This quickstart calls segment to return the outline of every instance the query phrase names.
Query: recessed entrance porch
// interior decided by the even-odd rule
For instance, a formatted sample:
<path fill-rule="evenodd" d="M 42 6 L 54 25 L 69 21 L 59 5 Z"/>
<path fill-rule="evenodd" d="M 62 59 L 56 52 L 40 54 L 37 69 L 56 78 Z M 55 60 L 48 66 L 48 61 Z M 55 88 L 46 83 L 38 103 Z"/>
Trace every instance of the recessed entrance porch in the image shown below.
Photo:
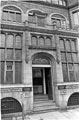
<path fill-rule="evenodd" d="M 51 73 L 51 69 L 50 65 L 46 66 L 43 65 L 39 67 L 37 66 L 38 67 L 34 67 L 32 68 L 33 78 L 33 90 L 34 96 L 37 95 L 48 95 L 48 96 L 49 99 L 53 99 L 52 88 L 52 82 Z"/>

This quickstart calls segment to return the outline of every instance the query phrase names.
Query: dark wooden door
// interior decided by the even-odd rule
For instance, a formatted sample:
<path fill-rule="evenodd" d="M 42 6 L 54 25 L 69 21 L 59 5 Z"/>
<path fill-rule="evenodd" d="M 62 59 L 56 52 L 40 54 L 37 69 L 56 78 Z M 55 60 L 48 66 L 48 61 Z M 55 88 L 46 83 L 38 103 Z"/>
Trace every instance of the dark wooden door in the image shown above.
<path fill-rule="evenodd" d="M 52 85 L 51 72 L 51 68 L 45 68 L 45 73 L 46 85 L 46 92 L 48 95 L 48 97 L 51 101 L 53 98 L 52 89 Z"/>
<path fill-rule="evenodd" d="M 33 71 L 33 90 L 34 94 L 43 94 L 43 69 L 39 68 L 34 68 Z"/>

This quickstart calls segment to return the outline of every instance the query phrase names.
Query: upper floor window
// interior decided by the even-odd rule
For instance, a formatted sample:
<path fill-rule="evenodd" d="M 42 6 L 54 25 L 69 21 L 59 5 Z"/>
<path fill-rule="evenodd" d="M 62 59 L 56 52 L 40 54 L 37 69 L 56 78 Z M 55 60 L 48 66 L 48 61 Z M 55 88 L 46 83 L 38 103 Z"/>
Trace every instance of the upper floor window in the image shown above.
<path fill-rule="evenodd" d="M 55 23 L 58 29 L 59 28 L 66 28 L 66 21 L 64 17 L 58 14 L 54 14 L 54 16 L 53 14 L 51 20 L 52 18 L 52 24 L 54 24 Z"/>
<path fill-rule="evenodd" d="M 30 11 L 28 15 L 29 16 L 28 20 L 29 18 L 29 23 L 36 24 L 39 26 L 40 26 L 44 27 L 45 25 L 45 23 L 46 13 L 44 13 L 40 11 L 36 10 L 31 10 L 33 11 Z"/>
<path fill-rule="evenodd" d="M 66 6 L 66 1 L 64 0 L 42 0 L 42 1 L 52 3 L 61 5 Z M 40 1 L 41 1 L 41 0 L 40 0 Z"/>
<path fill-rule="evenodd" d="M 21 20 L 21 11 L 17 8 L 13 6 L 7 6 L 3 8 L 2 15 L 2 20 L 5 21 L 15 22 L 19 22 L 20 24 Z"/>
<path fill-rule="evenodd" d="M 79 25 L 79 10 L 74 12 L 73 11 L 73 15 L 74 25 Z"/>

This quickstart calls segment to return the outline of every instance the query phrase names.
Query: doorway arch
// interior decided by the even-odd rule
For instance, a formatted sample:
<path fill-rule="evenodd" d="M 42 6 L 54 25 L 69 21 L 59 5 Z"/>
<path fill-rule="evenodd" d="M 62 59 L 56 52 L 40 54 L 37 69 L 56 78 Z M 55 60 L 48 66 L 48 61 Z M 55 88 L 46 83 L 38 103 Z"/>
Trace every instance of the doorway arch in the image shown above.
<path fill-rule="evenodd" d="M 52 74 L 52 63 L 55 61 L 52 55 L 48 54 L 49 53 L 39 52 L 41 53 L 37 53 L 33 55 L 32 60 L 32 71 L 33 85 L 33 91 L 34 95 L 38 94 L 39 96 L 39 94 L 48 95 L 49 100 L 50 99 L 53 99 L 53 89 Z"/>

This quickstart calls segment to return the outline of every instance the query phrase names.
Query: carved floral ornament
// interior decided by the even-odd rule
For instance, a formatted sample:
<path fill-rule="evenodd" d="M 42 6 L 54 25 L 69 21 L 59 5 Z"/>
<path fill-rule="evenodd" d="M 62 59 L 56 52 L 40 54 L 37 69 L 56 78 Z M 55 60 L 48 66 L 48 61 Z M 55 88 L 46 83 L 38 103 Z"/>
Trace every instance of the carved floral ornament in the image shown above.
<path fill-rule="evenodd" d="M 34 59 L 32 63 L 33 64 L 44 64 L 49 65 L 50 63 L 50 61 L 46 58 L 39 57 L 39 58 Z"/>

